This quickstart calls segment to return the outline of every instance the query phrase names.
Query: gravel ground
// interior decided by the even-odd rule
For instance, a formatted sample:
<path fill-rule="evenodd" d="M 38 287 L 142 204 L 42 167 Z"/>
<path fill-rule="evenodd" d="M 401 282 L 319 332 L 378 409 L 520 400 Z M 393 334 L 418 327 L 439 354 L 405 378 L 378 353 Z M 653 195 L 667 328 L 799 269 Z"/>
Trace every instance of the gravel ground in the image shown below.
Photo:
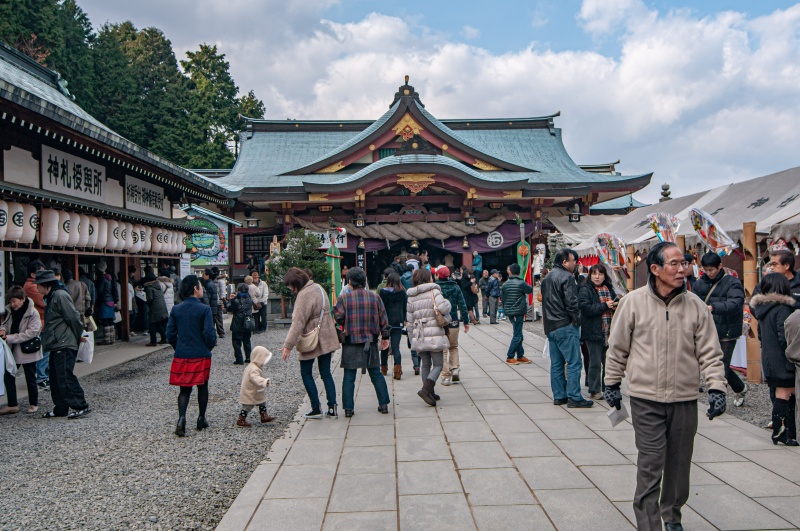
<path fill-rule="evenodd" d="M 769 387 L 765 384 L 748 384 L 748 390 L 745 404 L 741 407 L 737 407 L 733 406 L 734 394 L 728 387 L 727 399 L 728 406 L 725 415 L 729 415 L 745 421 L 759 427 L 764 427 L 771 417 L 772 405 L 769 396 Z M 528 332 L 544 337 L 544 331 L 542 321 L 535 322 L 525 322 L 524 329 Z M 702 394 L 700 400 L 702 403 L 707 404 L 706 394 Z M 744 380 L 744 375 L 740 377 Z"/>
<path fill-rule="evenodd" d="M 230 338 L 223 339 L 214 351 L 207 417 L 211 428 L 198 433 L 194 429 L 197 412 L 196 389 L 192 396 L 187 417 L 187 437 L 180 439 L 173 434 L 177 413 L 177 388 L 167 385 L 172 352 L 169 348 L 81 379 L 93 412 L 81 420 L 49 419 L 23 413 L 0 418 L 0 476 L 5 494 L 0 500 L 0 529 L 214 529 L 267 451 L 294 416 L 305 395 L 295 355 L 286 364 L 278 358 L 286 329 L 272 329 L 253 337 L 253 346 L 264 345 L 275 354 L 267 372 L 273 383 L 268 392 L 268 410 L 277 420 L 263 426 L 257 422 L 249 429 L 235 427 L 243 366 L 234 366 Z M 52 408 L 48 392 L 40 400 L 40 412 Z M 249 417 L 253 423 L 257 409 Z"/>

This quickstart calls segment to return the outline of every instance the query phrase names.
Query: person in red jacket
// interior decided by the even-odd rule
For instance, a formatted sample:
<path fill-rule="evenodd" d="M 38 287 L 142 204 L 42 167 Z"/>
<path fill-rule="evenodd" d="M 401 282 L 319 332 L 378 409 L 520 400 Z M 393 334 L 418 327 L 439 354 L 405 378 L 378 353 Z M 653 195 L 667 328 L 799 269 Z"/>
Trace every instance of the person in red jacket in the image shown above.
<path fill-rule="evenodd" d="M 35 307 L 39 314 L 43 329 L 45 321 L 44 322 L 45 305 L 43 297 L 39 292 L 35 283 L 36 272 L 42 270 L 46 269 L 44 263 L 38 260 L 35 260 L 28 263 L 27 268 L 28 277 L 23 286 L 24 291 L 27 297 L 33 300 Z M 43 351 L 43 358 L 37 362 L 36 369 L 36 375 L 37 385 L 43 390 L 49 389 L 49 352 Z"/>

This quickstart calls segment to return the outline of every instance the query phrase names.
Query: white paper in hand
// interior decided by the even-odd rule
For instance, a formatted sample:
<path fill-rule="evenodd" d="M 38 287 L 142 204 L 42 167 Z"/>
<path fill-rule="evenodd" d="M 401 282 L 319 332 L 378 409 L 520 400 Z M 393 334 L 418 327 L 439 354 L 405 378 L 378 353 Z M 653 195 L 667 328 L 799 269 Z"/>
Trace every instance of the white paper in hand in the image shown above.
<path fill-rule="evenodd" d="M 607 415 L 610 420 L 613 428 L 615 427 L 629 417 L 629 414 L 624 403 L 621 403 L 621 409 L 611 408 L 607 414 Z"/>

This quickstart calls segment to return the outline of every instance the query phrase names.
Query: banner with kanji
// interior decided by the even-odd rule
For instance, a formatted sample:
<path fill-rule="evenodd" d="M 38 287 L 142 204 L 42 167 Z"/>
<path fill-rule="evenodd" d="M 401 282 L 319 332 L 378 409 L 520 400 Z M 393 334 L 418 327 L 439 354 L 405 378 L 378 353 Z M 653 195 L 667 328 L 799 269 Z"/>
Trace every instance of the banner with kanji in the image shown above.
<path fill-rule="evenodd" d="M 517 262 L 520 267 L 520 277 L 527 283 L 533 286 L 533 279 L 531 257 L 531 249 L 527 242 L 523 241 L 517 245 Z M 528 295 L 528 306 L 533 305 L 533 295 L 532 293 Z"/>
<path fill-rule="evenodd" d="M 332 312 L 337 300 L 338 293 L 341 288 L 341 255 L 335 242 L 332 242 L 325 255 L 328 263 L 331 270 L 330 274 L 331 286 L 329 295 L 329 299 L 331 310 Z"/>

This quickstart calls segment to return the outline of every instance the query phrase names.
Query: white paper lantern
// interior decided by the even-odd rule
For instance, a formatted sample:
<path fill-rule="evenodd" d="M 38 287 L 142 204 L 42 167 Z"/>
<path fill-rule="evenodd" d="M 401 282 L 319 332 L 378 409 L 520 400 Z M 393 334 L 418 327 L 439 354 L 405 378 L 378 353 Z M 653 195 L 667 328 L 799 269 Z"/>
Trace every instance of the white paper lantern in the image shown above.
<path fill-rule="evenodd" d="M 74 248 L 77 244 L 79 239 L 79 235 L 80 215 L 77 213 L 71 212 L 73 213 L 69 213 L 69 217 L 70 221 L 69 226 L 69 235 L 68 240 L 66 246 Z"/>
<path fill-rule="evenodd" d="M 115 220 L 107 220 L 107 235 L 106 250 L 111 251 L 117 250 L 119 247 L 119 236 L 120 238 L 119 223 Z"/>
<path fill-rule="evenodd" d="M 169 242 L 169 248 L 168 252 L 171 254 L 175 254 L 177 246 L 176 243 L 177 239 L 177 235 L 175 231 L 171 230 L 167 231 Z"/>
<path fill-rule="evenodd" d="M 89 238 L 90 223 L 88 215 L 82 214 L 79 217 L 79 237 L 76 246 L 80 248 L 86 248 Z"/>
<path fill-rule="evenodd" d="M 134 254 L 140 252 L 141 248 L 140 227 L 139 225 L 133 225 L 132 229 L 129 235 L 130 243 L 130 253 Z"/>
<path fill-rule="evenodd" d="M 108 220 L 101 218 L 97 218 L 97 237 L 94 248 L 99 249 L 105 249 L 107 245 L 108 241 Z"/>
<path fill-rule="evenodd" d="M 0 200 L 0 241 L 4 241 L 7 229 L 9 219 L 8 216 L 8 202 Z"/>
<path fill-rule="evenodd" d="M 152 227 L 148 226 L 145 229 L 145 233 L 144 246 L 143 251 L 148 253 L 152 252 L 153 242 L 153 231 Z"/>
<path fill-rule="evenodd" d="M 45 245 L 50 246 L 55 244 L 58 238 L 59 230 L 59 211 L 52 209 L 43 209 L 41 213 L 40 226 L 40 235 L 39 237 L 41 245 Z"/>
<path fill-rule="evenodd" d="M 175 241 L 174 254 L 179 254 L 183 251 L 181 251 L 181 246 L 183 241 L 181 233 L 177 230 L 175 233 Z"/>
<path fill-rule="evenodd" d="M 8 241 L 17 241 L 21 238 L 24 224 L 23 208 L 21 204 L 14 202 L 8 202 L 8 217 L 7 230 L 5 238 Z"/>
<path fill-rule="evenodd" d="M 69 236 L 69 224 L 70 220 L 69 213 L 62 211 L 58 211 L 59 217 L 58 233 L 57 238 L 55 245 L 61 247 L 65 246 L 68 240 Z"/>
<path fill-rule="evenodd" d="M 139 235 L 139 249 L 138 253 L 144 251 L 146 243 L 147 232 L 146 231 L 146 227 L 142 225 L 138 225 Z"/>
<path fill-rule="evenodd" d="M 162 252 L 163 246 L 163 229 L 156 227 L 153 230 L 153 235 L 152 239 L 153 243 L 152 252 L 154 253 L 158 253 Z"/>
<path fill-rule="evenodd" d="M 92 248 L 96 247 L 98 236 L 98 227 L 99 221 L 97 217 L 93 216 L 87 216 L 88 219 L 86 228 L 87 240 L 85 247 Z"/>
<path fill-rule="evenodd" d="M 117 250 L 129 251 L 130 240 L 129 237 L 129 224 L 125 222 L 119 222 L 119 244 Z"/>
<path fill-rule="evenodd" d="M 179 234 L 179 245 L 178 254 L 182 254 L 186 252 L 187 242 L 187 235 L 186 233 L 181 231 Z"/>
<path fill-rule="evenodd" d="M 39 219 L 38 212 L 35 206 L 30 204 L 23 204 L 23 233 L 19 240 L 19 243 L 28 244 L 32 243 L 36 237 L 36 234 L 39 227 Z"/>
<path fill-rule="evenodd" d="M 128 246 L 127 250 L 129 253 L 133 253 L 135 248 L 134 235 L 136 231 L 136 226 L 131 223 L 127 223 L 128 235 Z M 136 241 L 138 241 L 138 234 L 136 237 Z"/>

